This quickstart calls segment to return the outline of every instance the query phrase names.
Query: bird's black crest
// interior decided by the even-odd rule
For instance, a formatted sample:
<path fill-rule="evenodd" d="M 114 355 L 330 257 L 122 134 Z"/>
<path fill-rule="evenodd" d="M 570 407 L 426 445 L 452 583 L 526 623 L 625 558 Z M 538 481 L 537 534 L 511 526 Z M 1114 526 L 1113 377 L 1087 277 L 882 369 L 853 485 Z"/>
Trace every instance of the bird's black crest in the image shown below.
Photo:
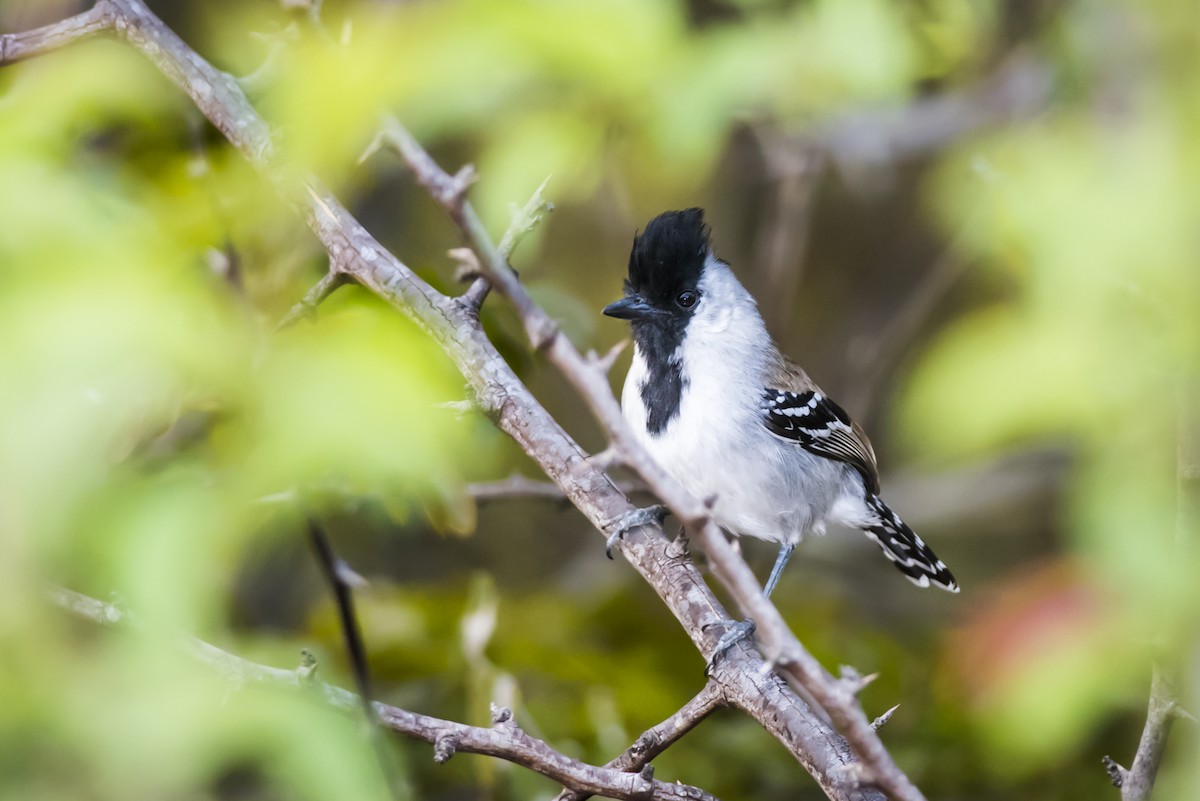
<path fill-rule="evenodd" d="M 635 237 L 630 257 L 627 289 L 640 294 L 650 302 L 665 307 L 683 289 L 693 289 L 697 286 L 710 245 L 708 225 L 704 222 L 702 208 L 691 208 L 686 210 L 666 212 L 653 219 L 641 234 Z"/>

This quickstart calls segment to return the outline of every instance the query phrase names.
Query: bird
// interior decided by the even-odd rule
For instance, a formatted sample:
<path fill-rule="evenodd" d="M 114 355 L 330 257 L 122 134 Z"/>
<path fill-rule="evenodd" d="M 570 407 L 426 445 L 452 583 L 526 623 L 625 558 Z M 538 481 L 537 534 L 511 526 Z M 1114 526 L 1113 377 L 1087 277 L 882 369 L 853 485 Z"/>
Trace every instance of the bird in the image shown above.
<path fill-rule="evenodd" d="M 876 456 L 865 431 L 798 366 L 783 354 L 770 335 L 754 299 L 727 264 L 715 255 L 702 208 L 660 213 L 633 239 L 623 297 L 604 308 L 602 314 L 630 322 L 634 349 L 621 395 L 622 413 L 643 448 L 692 495 L 711 503 L 711 516 L 727 533 L 779 543 L 780 549 L 763 592 L 770 597 L 796 545 L 809 534 L 823 534 L 830 523 L 862 530 L 907 579 L 922 587 L 935 586 L 957 594 L 960 585 L 945 564 L 882 499 Z M 735 641 L 753 629 L 749 620 L 731 639 Z"/>

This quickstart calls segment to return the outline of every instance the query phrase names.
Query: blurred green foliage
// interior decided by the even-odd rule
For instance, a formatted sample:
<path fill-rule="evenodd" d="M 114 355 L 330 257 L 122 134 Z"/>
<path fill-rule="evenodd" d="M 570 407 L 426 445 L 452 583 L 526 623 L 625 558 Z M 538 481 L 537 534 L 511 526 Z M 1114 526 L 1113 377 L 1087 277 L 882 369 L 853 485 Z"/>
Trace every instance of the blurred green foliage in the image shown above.
<path fill-rule="evenodd" d="M 932 453 L 979 452 L 1035 437 L 1067 437 L 1081 456 L 1069 494 L 1065 525 L 1077 569 L 1023 589 L 1043 600 L 1013 617 L 1028 626 L 1029 648 L 996 674 L 981 696 L 997 763 L 1029 770 L 1064 759 L 1106 714 L 1117 696 L 1144 691 L 1152 655 L 1173 663 L 1187 657 L 1198 620 L 1194 519 L 1181 512 L 1180 453 L 1195 452 L 1196 380 L 1200 342 L 1200 273 L 1197 269 L 1197 94 L 1200 72 L 1191 54 L 1196 40 L 1170 36 L 1172 14 L 1125 7 L 1102 13 L 1086 6 L 1070 10 L 1060 22 L 1068 40 L 1064 66 L 1085 80 L 1075 97 L 1024 130 L 992 136 L 946 158 L 930 190 L 934 206 L 951 228 L 965 231 L 963 248 L 985 268 L 997 271 L 1012 290 L 1011 299 L 965 316 L 943 335 L 914 381 L 907 412 L 913 435 Z M 1120 32 L 1104 28 L 1118 19 L 1134 27 Z"/>
<path fill-rule="evenodd" d="M 321 26 L 274 3 L 151 3 L 205 57 L 236 74 L 256 74 L 251 93 L 292 163 L 319 174 L 398 255 L 437 286 L 452 288 L 446 250 L 460 241 L 429 200 L 381 156 L 358 165 L 382 111 L 393 112 L 451 168 L 472 160 L 482 175 L 471 196 L 495 233 L 546 175 L 559 210 L 517 253 L 522 276 L 580 346 L 604 346 L 620 335 L 594 312 L 616 293 L 631 232 L 660 209 L 708 204 L 720 253 L 753 267 L 782 177 L 754 142 L 808 134 L 856 109 L 896 112 L 926 94 L 974 86 L 1016 50 L 1034 54 L 1056 81 L 1048 107 L 1033 119 L 949 142 L 930 156 L 860 172 L 828 170 L 815 191 L 811 244 L 793 309 L 800 341 L 785 343 L 827 387 L 855 396 L 854 346 L 882 330 L 944 246 L 971 265 L 902 355 L 897 411 L 871 427 L 888 470 L 903 462 L 951 475 L 969 461 L 1055 442 L 1073 454 L 1062 498 L 1023 538 L 950 526 L 925 532 L 965 581 L 962 598 L 931 597 L 900 582 L 870 548 L 808 542 L 776 597 L 802 639 L 826 662 L 883 674 L 863 695 L 869 714 L 904 703 L 883 733 L 898 759 L 930 797 L 1061 799 L 1111 794 L 1098 757 L 1132 759 L 1153 657 L 1184 659 L 1196 643 L 1195 542 L 1178 542 L 1177 454 L 1200 345 L 1196 225 L 1200 94 L 1194 9 L 1185 2 L 1087 4 L 863 0 L 326 2 Z M 543 502 L 473 505 L 464 484 L 533 468 L 486 423 L 440 406 L 463 396 L 462 380 L 416 326 L 355 287 L 338 290 L 313 322 L 275 333 L 275 324 L 324 269 L 323 255 L 296 215 L 144 60 L 116 43 L 95 41 L 0 70 L 0 506 L 0 798 L 385 798 L 383 783 L 355 721 L 281 688 L 236 685 L 195 663 L 177 646 L 190 633 L 272 665 L 296 665 L 301 644 L 317 648 L 324 678 L 346 683 L 336 623 L 302 543 L 302 513 L 316 510 L 370 587 L 360 593 L 363 625 L 384 699 L 421 712 L 483 724 L 490 700 L 514 706 L 519 723 L 567 753 L 601 764 L 701 688 L 701 661 L 659 602 L 567 508 Z M 820 798 L 796 764 L 747 718 L 723 712 L 659 758 L 658 772 L 729 797 Z M 435 768 L 424 745 L 395 745 L 412 798 L 550 798 L 553 785 L 511 766 L 465 755 Z M 521 374 L 586 447 L 603 444 L 562 382 L 525 352 L 521 331 L 500 303 L 489 300 L 484 323 Z M 136 630 L 97 630 L 40 601 L 52 583 L 119 600 L 138 618 Z M 1196 798 L 1195 733 L 1175 731 L 1158 797 Z M 54 20 L 55 4 L 0 2 L 4 31 Z"/>

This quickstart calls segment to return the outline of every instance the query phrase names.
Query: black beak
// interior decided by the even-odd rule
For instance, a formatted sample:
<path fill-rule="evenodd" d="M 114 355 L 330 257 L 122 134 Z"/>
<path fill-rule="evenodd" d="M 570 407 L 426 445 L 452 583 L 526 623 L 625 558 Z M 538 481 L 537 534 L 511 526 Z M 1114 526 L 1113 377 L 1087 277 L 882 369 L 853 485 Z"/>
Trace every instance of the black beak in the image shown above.
<path fill-rule="evenodd" d="M 644 319 L 658 314 L 658 310 L 649 304 L 639 295 L 634 294 L 625 297 L 605 307 L 602 314 L 619 319 L 632 320 Z"/>

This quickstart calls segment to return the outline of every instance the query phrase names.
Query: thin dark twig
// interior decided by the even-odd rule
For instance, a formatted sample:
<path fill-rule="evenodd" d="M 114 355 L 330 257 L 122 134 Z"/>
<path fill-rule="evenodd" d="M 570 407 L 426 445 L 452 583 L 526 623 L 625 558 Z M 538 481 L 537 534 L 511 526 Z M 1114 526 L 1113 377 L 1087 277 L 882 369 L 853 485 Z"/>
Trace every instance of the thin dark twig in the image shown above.
<path fill-rule="evenodd" d="M 351 568 L 337 556 L 323 528 L 314 518 L 310 517 L 307 522 L 309 539 L 321 571 L 333 594 L 345 645 L 349 656 L 356 686 L 362 701 L 362 706 L 369 720 L 376 718 L 370 704 L 373 699 L 369 666 L 364 642 L 354 606 L 351 584 L 355 581 Z"/>
<path fill-rule="evenodd" d="M 368 733 L 382 772 L 393 797 L 398 800 L 406 796 L 399 771 L 382 730 L 382 723 L 374 706 L 370 672 L 366 650 L 353 599 L 352 584 L 362 581 L 335 552 L 323 528 L 311 515 L 307 521 L 309 539 L 321 571 L 333 594 L 345 645 L 348 653 L 361 707 L 368 725 Z"/>

